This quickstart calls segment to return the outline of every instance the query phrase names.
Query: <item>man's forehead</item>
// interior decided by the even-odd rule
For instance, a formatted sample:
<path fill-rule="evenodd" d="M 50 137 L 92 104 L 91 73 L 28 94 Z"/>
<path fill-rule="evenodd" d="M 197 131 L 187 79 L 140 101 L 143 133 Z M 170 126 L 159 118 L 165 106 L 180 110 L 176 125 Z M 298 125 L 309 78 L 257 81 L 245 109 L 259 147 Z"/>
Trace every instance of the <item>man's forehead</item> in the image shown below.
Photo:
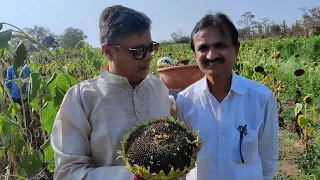
<path fill-rule="evenodd" d="M 194 34 L 194 43 L 197 44 L 204 44 L 211 43 L 209 44 L 216 43 L 228 43 L 229 39 L 227 35 L 222 33 L 216 28 L 209 28 L 201 30 Z"/>
<path fill-rule="evenodd" d="M 223 37 L 211 36 L 198 36 L 200 37 L 195 37 L 194 40 L 195 45 L 197 45 L 208 44 L 208 45 L 220 43 L 228 43 L 227 39 L 221 38 Z"/>

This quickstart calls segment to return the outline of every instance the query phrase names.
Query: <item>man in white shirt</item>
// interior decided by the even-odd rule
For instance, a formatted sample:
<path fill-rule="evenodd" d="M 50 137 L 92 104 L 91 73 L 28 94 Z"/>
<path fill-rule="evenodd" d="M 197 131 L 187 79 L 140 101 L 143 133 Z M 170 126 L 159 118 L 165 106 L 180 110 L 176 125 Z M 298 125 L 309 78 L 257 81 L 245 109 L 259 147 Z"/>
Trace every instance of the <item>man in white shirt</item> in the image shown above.
<path fill-rule="evenodd" d="M 102 47 L 102 51 L 109 61 L 108 65 L 102 69 L 100 76 L 81 82 L 70 89 L 65 96 L 55 121 L 51 136 L 51 142 L 54 152 L 56 169 L 54 175 L 54 179 L 74 179 L 99 180 L 103 179 L 110 180 L 132 180 L 136 177 L 122 166 L 125 164 L 121 158 L 117 159 L 118 156 L 117 151 L 121 149 L 120 141 L 121 142 L 124 134 L 130 130 L 138 123 L 142 123 L 154 118 L 169 117 L 171 104 L 170 102 L 168 89 L 161 80 L 153 76 L 148 75 L 150 63 L 152 59 L 152 54 L 158 49 L 158 43 L 152 41 L 150 31 L 151 21 L 147 16 L 142 13 L 123 6 L 116 5 L 106 8 L 102 13 L 100 19 L 100 33 Z"/>
<path fill-rule="evenodd" d="M 201 70 L 205 73 L 205 77 L 179 93 L 177 97 L 176 103 L 179 119 L 183 120 L 189 127 L 199 131 L 203 144 L 202 148 L 198 155 L 196 167 L 187 175 L 187 180 L 269 180 L 273 179 L 276 173 L 278 162 L 278 119 L 277 104 L 272 92 L 266 86 L 237 75 L 233 70 L 234 64 L 239 52 L 240 43 L 238 41 L 238 33 L 235 27 L 225 14 L 218 13 L 214 15 L 208 14 L 199 21 L 194 28 L 191 35 L 191 47 L 194 53 L 195 58 Z"/>

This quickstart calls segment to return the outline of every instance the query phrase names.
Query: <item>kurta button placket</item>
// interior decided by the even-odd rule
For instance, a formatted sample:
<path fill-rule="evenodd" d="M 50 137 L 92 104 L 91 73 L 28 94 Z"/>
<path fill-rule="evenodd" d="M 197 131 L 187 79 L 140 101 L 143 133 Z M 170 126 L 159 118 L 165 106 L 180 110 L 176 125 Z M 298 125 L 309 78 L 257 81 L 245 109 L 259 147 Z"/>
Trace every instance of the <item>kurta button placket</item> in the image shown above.
<path fill-rule="evenodd" d="M 140 113 L 140 110 L 138 108 L 142 107 L 140 105 L 139 97 L 136 91 L 134 93 L 134 99 L 133 97 L 134 104 L 133 102 L 134 106 L 135 112 L 138 123 L 139 122 L 141 118 L 140 116 L 142 116 L 138 113 Z"/>
<path fill-rule="evenodd" d="M 145 120 L 147 118 L 149 114 L 147 109 L 144 108 L 148 108 L 146 102 L 147 104 L 146 100 L 145 93 L 142 92 L 142 88 L 144 87 L 142 82 L 134 91 L 134 103 L 136 115 L 138 122 L 140 121 L 141 122 Z M 141 109 L 142 108 L 144 109 Z"/>
<path fill-rule="evenodd" d="M 228 101 L 230 97 L 228 96 L 218 105 L 220 105 L 219 110 L 220 119 L 218 129 L 219 127 L 219 135 L 218 148 L 219 146 L 218 153 L 218 162 L 220 162 L 220 166 L 218 168 L 218 176 L 222 177 L 222 175 L 224 172 L 224 171 L 223 167 L 227 159 L 225 148 L 226 150 L 227 141 L 227 136 L 225 136 L 227 127 L 228 125 L 228 121 L 227 116 L 228 116 L 225 112 Z"/>

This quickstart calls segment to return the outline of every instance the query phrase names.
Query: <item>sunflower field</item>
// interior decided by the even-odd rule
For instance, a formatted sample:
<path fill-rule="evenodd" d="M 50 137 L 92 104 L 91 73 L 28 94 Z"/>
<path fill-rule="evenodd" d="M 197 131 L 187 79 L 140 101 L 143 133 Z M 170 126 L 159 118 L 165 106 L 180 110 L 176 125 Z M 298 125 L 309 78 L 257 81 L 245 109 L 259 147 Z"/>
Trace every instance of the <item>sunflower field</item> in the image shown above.
<path fill-rule="evenodd" d="M 99 75 L 101 69 L 107 62 L 100 49 L 93 48 L 87 43 L 72 50 L 67 50 L 60 48 L 53 50 L 48 49 L 30 37 L 17 27 L 3 22 L 0 26 L 0 179 L 52 179 L 54 168 L 54 157 L 49 138 L 56 114 L 59 109 L 65 94 L 69 88 L 82 81 Z M 320 130 L 319 126 L 320 98 L 320 36 L 313 36 L 305 35 L 300 37 L 264 39 L 241 42 L 241 48 L 234 69 L 238 74 L 266 85 L 274 92 L 278 102 L 280 133 L 279 132 L 280 145 L 279 168 L 276 179 L 320 179 Z M 25 58 L 31 70 L 30 77 L 25 79 L 18 77 L 15 81 L 18 87 L 26 86 L 28 91 L 25 96 L 27 100 L 21 105 L 13 102 L 5 83 L 7 68 L 12 64 L 17 75 L 22 73 Z M 160 50 L 155 56 L 151 65 L 150 74 L 158 76 L 156 61 L 161 57 L 166 56 L 179 61 L 184 60 L 193 61 L 193 54 L 188 44 L 165 44 L 160 46 Z M 31 42 L 40 47 L 42 51 L 27 53 L 25 45 L 26 41 Z M 12 38 L 19 39 L 20 43 L 14 46 L 11 42 Z M 1 30 L 5 25 L 13 28 L 8 30 Z"/>

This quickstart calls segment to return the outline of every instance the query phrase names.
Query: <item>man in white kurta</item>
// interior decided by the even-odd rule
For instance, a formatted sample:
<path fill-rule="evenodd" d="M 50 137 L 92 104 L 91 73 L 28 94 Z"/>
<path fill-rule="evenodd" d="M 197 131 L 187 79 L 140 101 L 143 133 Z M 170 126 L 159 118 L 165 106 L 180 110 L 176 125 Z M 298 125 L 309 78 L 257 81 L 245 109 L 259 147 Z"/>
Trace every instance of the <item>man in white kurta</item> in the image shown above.
<path fill-rule="evenodd" d="M 54 179 L 97 180 L 105 179 L 108 180 L 126 180 L 141 179 L 128 171 L 123 167 L 125 163 L 119 156 L 117 151 L 121 150 L 121 143 L 124 135 L 139 123 L 143 123 L 152 119 L 170 116 L 170 110 L 171 106 L 168 89 L 161 80 L 153 76 L 148 75 L 151 62 L 153 58 L 153 54 L 157 51 L 159 43 L 153 41 L 151 35 L 151 20 L 144 14 L 135 10 L 119 5 L 116 5 L 105 8 L 101 14 L 99 22 L 100 31 L 101 49 L 109 63 L 101 72 L 100 76 L 81 82 L 69 89 L 64 98 L 54 124 L 51 136 L 51 142 L 55 156 L 55 168 Z"/>
<path fill-rule="evenodd" d="M 168 90 L 161 80 L 152 76 L 148 76 L 134 90 L 125 78 L 112 74 L 104 69 L 100 76 L 80 83 L 69 90 L 64 99 L 60 110 L 57 115 L 51 138 L 56 160 L 56 179 L 81 179 L 96 180 L 100 179 L 125 180 L 132 180 L 135 176 L 123 167 L 124 164 L 121 158 L 117 159 L 118 156 L 117 151 L 121 149 L 120 142 L 124 134 L 130 130 L 138 123 L 142 123 L 153 118 L 167 117 L 170 116 L 170 101 L 168 97 Z"/>

